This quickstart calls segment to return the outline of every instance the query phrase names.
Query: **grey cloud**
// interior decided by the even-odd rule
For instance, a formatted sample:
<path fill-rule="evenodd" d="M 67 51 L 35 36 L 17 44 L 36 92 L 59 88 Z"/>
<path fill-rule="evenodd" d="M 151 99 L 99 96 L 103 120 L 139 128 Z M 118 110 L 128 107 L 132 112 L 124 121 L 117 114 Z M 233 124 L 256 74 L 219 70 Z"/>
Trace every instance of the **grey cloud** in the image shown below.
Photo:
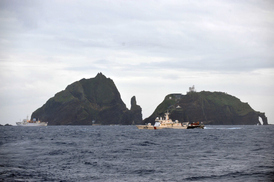
<path fill-rule="evenodd" d="M 105 56 L 110 55 L 116 51 L 132 53 L 138 56 L 161 57 L 169 64 L 156 63 L 150 67 L 158 67 L 165 66 L 171 69 L 197 69 L 225 71 L 249 70 L 274 66 L 268 61 L 274 58 L 269 46 L 273 45 L 274 39 L 267 29 L 273 29 L 271 14 L 273 15 L 268 1 L 247 3 L 243 2 L 234 3 L 230 1 L 219 2 L 215 1 L 198 2 L 194 1 L 148 1 L 144 2 L 120 1 L 111 2 L 107 1 L 69 2 L 64 3 L 60 1 L 40 1 L 33 4 L 29 1 L 22 1 L 14 3 L 18 1 L 4 1 L 2 10 L 15 12 L 15 17 L 25 25 L 30 30 L 17 30 L 9 33 L 10 37 L 14 35 L 21 36 L 17 45 L 30 46 L 26 51 L 32 51 L 31 46 L 36 44 L 35 49 L 39 48 L 46 53 L 63 54 L 67 52 L 80 54 L 86 52 L 93 52 L 99 49 L 98 57 L 109 60 L 108 65 L 113 61 Z M 267 32 L 267 35 L 261 35 L 260 30 Z M 141 62 L 140 65 L 149 68 L 150 64 L 145 65 Z M 1 47 L 5 47 L 9 41 L 5 41 Z M 124 69 L 131 66 L 124 63 Z"/>

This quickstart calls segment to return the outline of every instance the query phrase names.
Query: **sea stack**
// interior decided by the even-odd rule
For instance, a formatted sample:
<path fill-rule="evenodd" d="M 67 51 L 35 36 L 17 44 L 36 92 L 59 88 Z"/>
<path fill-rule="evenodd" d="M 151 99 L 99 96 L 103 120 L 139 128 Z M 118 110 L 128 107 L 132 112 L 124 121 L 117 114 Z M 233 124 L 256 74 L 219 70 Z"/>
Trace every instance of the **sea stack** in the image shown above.
<path fill-rule="evenodd" d="M 134 95 L 131 99 L 131 106 L 130 110 L 132 119 L 131 117 L 131 119 L 133 123 L 131 124 L 138 124 L 142 123 L 142 109 L 138 104 L 137 106 L 136 98 Z"/>

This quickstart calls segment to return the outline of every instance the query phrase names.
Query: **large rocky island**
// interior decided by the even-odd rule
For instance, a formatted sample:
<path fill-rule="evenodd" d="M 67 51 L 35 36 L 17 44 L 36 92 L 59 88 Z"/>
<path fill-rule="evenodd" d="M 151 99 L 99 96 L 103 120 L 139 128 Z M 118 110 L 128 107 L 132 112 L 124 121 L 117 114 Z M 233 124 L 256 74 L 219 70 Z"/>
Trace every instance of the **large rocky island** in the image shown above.
<path fill-rule="evenodd" d="M 182 122 L 195 122 L 199 121 L 204 123 L 206 125 L 254 125 L 261 124 L 258 117 L 262 117 L 263 125 L 268 125 L 266 114 L 253 110 L 248 103 L 243 103 L 237 98 L 228 94 L 221 92 L 210 92 L 206 91 L 198 92 L 191 90 L 185 95 L 179 94 L 170 94 L 165 97 L 162 103 L 160 103 L 152 115 L 144 120 L 144 123 L 150 123 L 154 124 L 154 121 L 157 116 L 164 116 L 164 113 L 168 110 L 170 113 L 170 117 L 174 120 L 178 120 Z"/>
<path fill-rule="evenodd" d="M 121 124 L 125 125 L 142 123 L 141 107 L 137 105 L 135 96 L 132 97 L 131 102 L 131 110 L 127 109 L 120 96 L 120 94 L 111 78 L 106 78 L 102 73 L 98 73 L 95 78 L 88 79 L 84 79 L 77 81 L 66 87 L 66 89 L 56 94 L 51 98 L 40 108 L 33 112 L 31 118 L 38 118 L 42 121 L 48 122 L 48 125 L 86 125 L 99 124 L 103 125 L 116 124 Z"/>

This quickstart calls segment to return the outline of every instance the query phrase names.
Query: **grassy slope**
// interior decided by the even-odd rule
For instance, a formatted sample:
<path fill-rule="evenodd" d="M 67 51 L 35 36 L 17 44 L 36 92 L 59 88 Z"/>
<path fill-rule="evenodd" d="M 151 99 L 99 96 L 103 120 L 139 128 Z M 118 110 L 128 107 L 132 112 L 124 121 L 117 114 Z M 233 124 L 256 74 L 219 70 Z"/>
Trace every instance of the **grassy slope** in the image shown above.
<path fill-rule="evenodd" d="M 234 110 L 238 115 L 243 116 L 249 113 L 254 111 L 249 105 L 249 104 L 241 102 L 240 99 L 237 98 L 228 94 L 221 92 L 208 92 L 202 91 L 204 92 L 199 92 L 198 94 L 203 101 L 212 103 L 216 106 L 215 107 L 223 108 L 228 106 Z"/>

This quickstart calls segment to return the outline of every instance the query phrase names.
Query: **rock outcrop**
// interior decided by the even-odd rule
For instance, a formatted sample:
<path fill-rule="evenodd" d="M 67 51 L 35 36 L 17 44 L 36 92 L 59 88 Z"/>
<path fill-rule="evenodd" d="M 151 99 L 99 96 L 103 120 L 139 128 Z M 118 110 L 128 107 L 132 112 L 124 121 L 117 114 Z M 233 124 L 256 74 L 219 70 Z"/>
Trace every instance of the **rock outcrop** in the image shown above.
<path fill-rule="evenodd" d="M 130 108 L 131 116 L 132 117 L 131 120 L 133 123 L 131 124 L 142 123 L 142 110 L 140 106 L 138 104 L 137 106 L 136 98 L 134 95 L 131 99 L 131 110 Z"/>
<path fill-rule="evenodd" d="M 268 125 L 268 121 L 266 115 L 265 117 L 265 113 L 257 112 L 259 118 L 260 117 L 262 119 L 263 123 L 263 125 Z M 259 124 L 261 124 L 260 122 Z"/>
<path fill-rule="evenodd" d="M 111 78 L 106 78 L 102 73 L 98 73 L 95 78 L 87 79 L 83 79 L 70 85 L 64 90 L 56 94 L 51 98 L 40 108 L 33 112 L 31 118 L 38 118 L 42 121 L 48 122 L 48 125 L 85 125 L 100 124 L 104 125 L 115 124 L 120 124 L 124 125 L 133 123 L 138 124 L 142 123 L 142 115 L 140 106 L 136 105 L 136 100 L 133 96 L 131 110 L 128 110 L 125 105 L 120 96 L 120 94 Z"/>
<path fill-rule="evenodd" d="M 205 124 L 218 125 L 252 125 L 261 124 L 258 117 L 261 117 L 264 125 L 268 125 L 266 116 L 262 113 L 254 111 L 249 105 L 248 103 L 244 103 L 240 101 L 240 99 L 222 92 L 205 92 L 207 91 L 197 92 L 193 91 L 186 94 L 187 95 L 177 94 L 170 94 L 166 96 L 164 100 L 156 109 L 151 116 L 145 119 L 143 123 L 150 123 L 154 124 L 155 118 L 159 116 L 163 116 L 167 110 L 171 113 L 170 116 L 173 120 L 178 120 L 181 122 L 195 122 L 199 121 Z"/>

